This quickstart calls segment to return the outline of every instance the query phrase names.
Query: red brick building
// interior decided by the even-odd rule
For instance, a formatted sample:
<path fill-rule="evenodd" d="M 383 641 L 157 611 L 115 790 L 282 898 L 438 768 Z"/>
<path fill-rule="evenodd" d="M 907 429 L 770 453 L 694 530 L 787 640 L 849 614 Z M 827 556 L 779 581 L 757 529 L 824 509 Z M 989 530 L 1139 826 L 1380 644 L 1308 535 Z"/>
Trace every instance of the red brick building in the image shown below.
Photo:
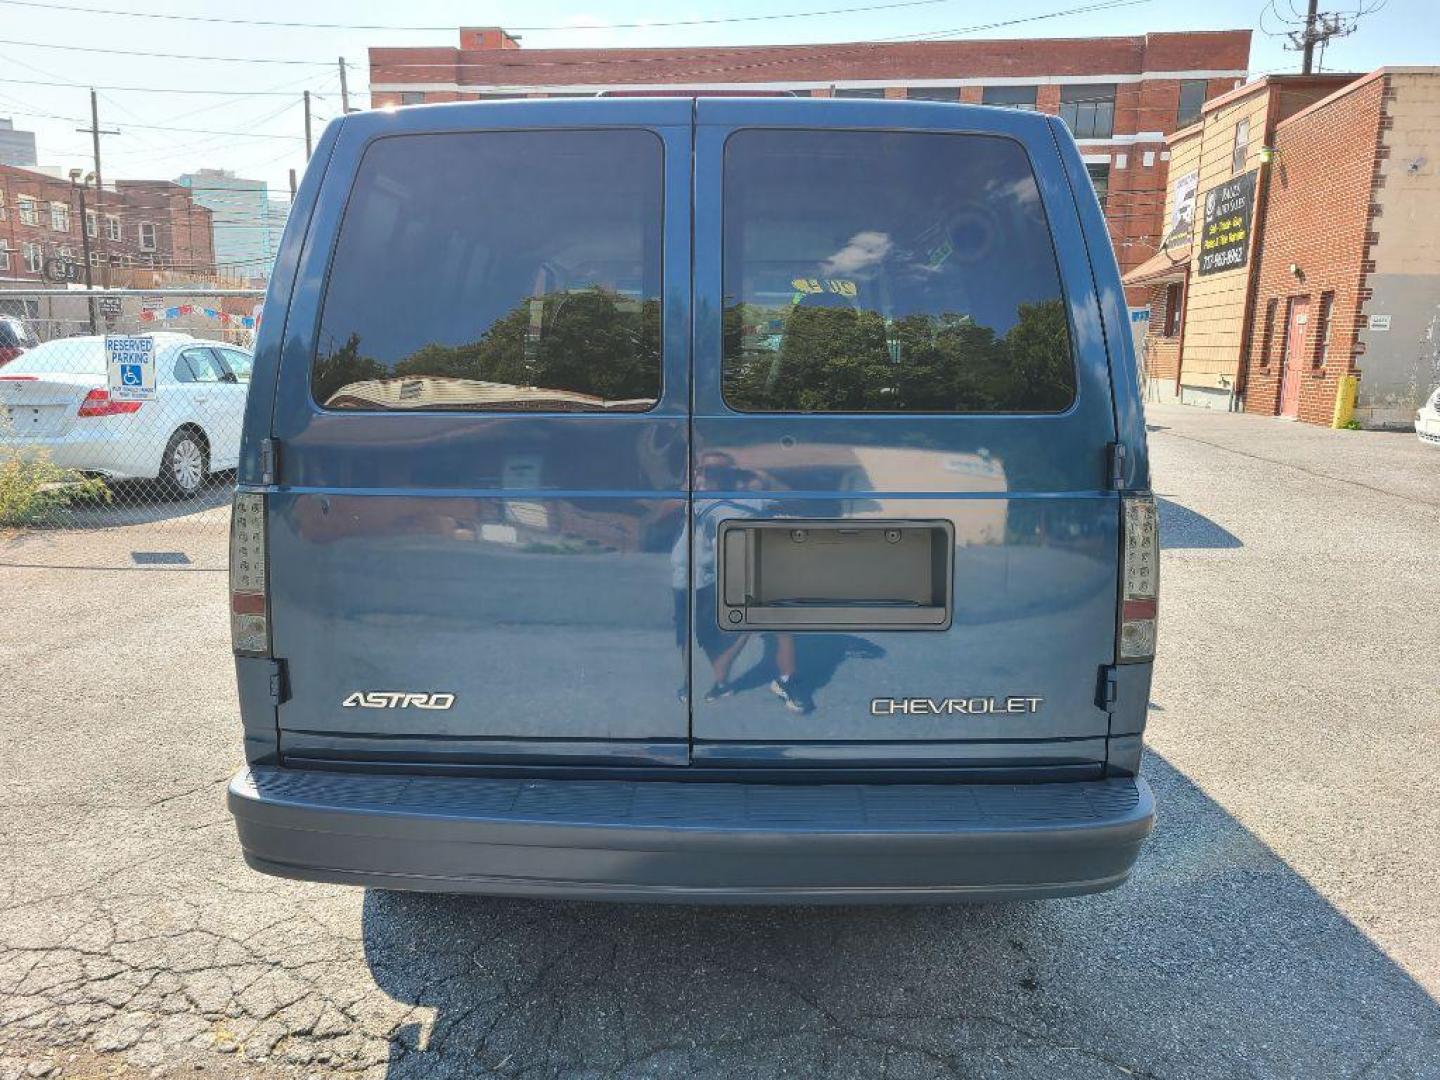
<path fill-rule="evenodd" d="M 1353 82 L 1275 126 L 1271 180 L 1264 205 L 1265 237 L 1256 272 L 1256 294 L 1243 381 L 1245 411 L 1329 424 L 1345 407 L 1342 379 L 1358 378 L 1355 416 L 1365 427 L 1409 426 L 1420 403 L 1440 380 L 1440 161 L 1440 68 L 1383 68 Z"/>
<path fill-rule="evenodd" d="M 121 275 L 130 270 L 176 270 L 199 277 L 214 277 L 215 268 L 212 212 L 195 204 L 187 190 L 166 181 L 120 181 L 105 191 L 99 208 L 93 186 L 86 190 L 83 215 L 79 189 L 68 180 L 37 171 L 0 164 L 0 283 L 43 285 L 45 260 L 58 259 L 83 266 L 85 245 L 89 243 L 92 280 L 96 285 L 121 284 Z"/>
<path fill-rule="evenodd" d="M 376 107 L 520 97 L 589 96 L 606 89 L 784 90 L 811 95 L 960 101 L 1033 109 L 1062 116 L 1075 134 L 1106 211 L 1122 272 L 1139 265 L 1157 251 L 1165 187 L 1165 135 L 1198 119 L 1203 101 L 1229 91 L 1246 75 L 1251 31 L 1237 30 L 1095 38 L 938 41 L 789 46 L 617 49 L 527 49 L 501 28 L 460 28 L 458 47 L 372 47 L 369 51 L 371 104 Z"/>

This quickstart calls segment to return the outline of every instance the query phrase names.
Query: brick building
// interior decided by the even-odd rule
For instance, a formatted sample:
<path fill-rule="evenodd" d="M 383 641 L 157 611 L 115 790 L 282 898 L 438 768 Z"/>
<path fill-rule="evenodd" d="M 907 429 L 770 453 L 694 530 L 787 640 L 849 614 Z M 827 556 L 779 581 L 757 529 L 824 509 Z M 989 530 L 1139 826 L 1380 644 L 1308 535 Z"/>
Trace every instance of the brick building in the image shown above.
<path fill-rule="evenodd" d="M 1149 379 L 1146 393 L 1153 399 L 1233 409 L 1241 393 L 1241 370 L 1251 305 L 1254 253 L 1263 236 L 1264 216 L 1256 208 L 1265 196 L 1270 175 L 1266 152 L 1277 124 L 1352 81 L 1355 75 L 1266 76 L 1204 102 L 1199 121 L 1173 133 L 1166 142 L 1170 153 L 1163 217 L 1163 249 L 1124 276 L 1130 296 L 1143 289 L 1151 314 L 1144 349 Z"/>
<path fill-rule="evenodd" d="M 1265 206 L 1265 238 L 1256 273 L 1257 287 L 1244 375 L 1245 411 L 1331 424 L 1344 378 L 1358 377 L 1355 417 L 1366 427 L 1409 426 L 1420 403 L 1440 381 L 1440 68 L 1383 68 L 1353 82 L 1275 127 L 1272 175 Z"/>
<path fill-rule="evenodd" d="M 197 203 L 187 187 L 167 181 L 141 180 L 122 180 L 115 183 L 119 214 L 126 240 L 134 242 L 136 265 L 141 268 L 183 271 L 206 277 L 216 274 L 215 222 L 212 210 Z"/>
<path fill-rule="evenodd" d="M 458 47 L 372 47 L 369 51 L 371 105 L 377 107 L 517 97 L 589 96 L 606 89 L 787 90 L 801 95 L 961 101 L 1033 109 L 1062 116 L 1075 134 L 1106 212 L 1122 271 L 1139 266 L 1157 251 L 1167 152 L 1165 136 L 1198 118 L 1203 101 L 1233 89 L 1246 76 L 1250 30 L 1152 34 L 1126 37 L 862 43 L 827 45 L 622 49 L 523 49 L 518 39 L 499 28 L 460 28 Z"/>
<path fill-rule="evenodd" d="M 130 270 L 173 270 L 203 278 L 215 275 L 213 223 L 210 211 L 195 204 L 186 190 L 166 181 L 120 181 L 105 191 L 97 209 L 95 188 L 87 188 L 83 216 L 79 189 L 69 181 L 44 172 L 0 165 L 0 283 L 43 285 L 45 260 L 56 259 L 83 265 L 85 244 L 89 242 L 92 279 L 96 285 L 121 285 Z"/>

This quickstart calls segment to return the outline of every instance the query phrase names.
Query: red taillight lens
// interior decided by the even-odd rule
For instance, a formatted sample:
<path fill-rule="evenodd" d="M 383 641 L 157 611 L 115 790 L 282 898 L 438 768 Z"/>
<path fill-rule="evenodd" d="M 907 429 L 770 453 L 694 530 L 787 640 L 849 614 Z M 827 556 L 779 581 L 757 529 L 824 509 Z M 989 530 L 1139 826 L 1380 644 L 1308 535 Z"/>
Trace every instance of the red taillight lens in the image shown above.
<path fill-rule="evenodd" d="M 1125 495 L 1123 503 L 1122 595 L 1121 599 L 1118 658 L 1122 663 L 1152 660 L 1155 652 L 1158 609 L 1159 537 L 1157 512 L 1153 497 L 1146 495 Z"/>
<path fill-rule="evenodd" d="M 127 414 L 138 412 L 143 402 L 137 401 L 125 401 L 113 399 L 105 388 L 91 389 L 82 402 L 77 413 L 78 417 L 98 417 Z"/>
<path fill-rule="evenodd" d="M 233 652 L 245 655 L 270 655 L 270 642 L 268 628 L 268 583 L 266 545 L 266 516 L 265 495 L 240 491 L 234 497 L 230 539 L 230 616 Z"/>

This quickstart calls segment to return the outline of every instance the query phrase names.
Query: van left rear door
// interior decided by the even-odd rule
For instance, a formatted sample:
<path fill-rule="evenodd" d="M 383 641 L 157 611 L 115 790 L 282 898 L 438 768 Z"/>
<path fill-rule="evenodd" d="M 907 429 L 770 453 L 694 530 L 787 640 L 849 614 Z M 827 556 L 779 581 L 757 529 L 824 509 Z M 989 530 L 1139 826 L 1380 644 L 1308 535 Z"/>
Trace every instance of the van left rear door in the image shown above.
<path fill-rule="evenodd" d="M 369 114 L 344 120 L 303 254 L 286 328 L 274 422 L 280 474 L 269 508 L 274 652 L 287 665 L 288 697 L 278 709 L 281 754 L 287 763 L 355 761 L 441 765 L 515 763 L 685 764 L 689 759 L 682 628 L 688 553 L 684 538 L 687 433 L 690 103 L 578 101 L 482 105 Z"/>

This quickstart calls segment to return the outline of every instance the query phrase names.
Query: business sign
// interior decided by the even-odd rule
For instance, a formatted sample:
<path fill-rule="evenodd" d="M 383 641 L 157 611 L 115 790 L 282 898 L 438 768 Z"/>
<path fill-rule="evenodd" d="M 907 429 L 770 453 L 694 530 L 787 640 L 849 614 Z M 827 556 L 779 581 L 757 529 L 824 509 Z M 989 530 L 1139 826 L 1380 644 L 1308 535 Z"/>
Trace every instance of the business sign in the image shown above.
<path fill-rule="evenodd" d="M 1167 250 L 1181 246 L 1188 247 L 1193 235 L 1195 212 L 1195 199 L 1198 186 L 1198 170 L 1193 170 L 1175 179 L 1172 189 L 1172 205 L 1171 218 L 1164 244 Z"/>
<path fill-rule="evenodd" d="M 1248 257 L 1256 179 L 1256 170 L 1208 190 L 1204 197 L 1204 212 L 1198 274 L 1204 275 L 1245 267 Z"/>
<path fill-rule="evenodd" d="M 153 400 L 155 396 L 155 345 L 153 337 L 106 335 L 105 348 L 110 396 L 117 400 Z"/>

